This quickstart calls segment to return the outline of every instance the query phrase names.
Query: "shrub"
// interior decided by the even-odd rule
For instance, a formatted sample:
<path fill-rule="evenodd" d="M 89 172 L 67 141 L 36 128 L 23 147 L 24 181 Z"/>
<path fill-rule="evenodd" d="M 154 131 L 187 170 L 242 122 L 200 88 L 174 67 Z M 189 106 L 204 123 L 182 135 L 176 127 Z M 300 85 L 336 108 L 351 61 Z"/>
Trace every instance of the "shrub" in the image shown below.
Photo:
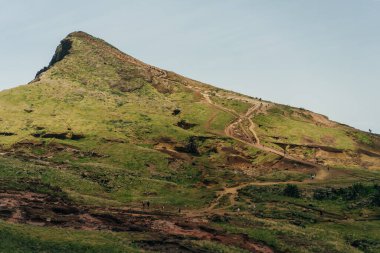
<path fill-rule="evenodd" d="M 297 185 L 292 184 L 288 184 L 285 188 L 283 192 L 284 195 L 287 196 L 295 198 L 299 198 L 300 196 L 300 192 Z"/>
<path fill-rule="evenodd" d="M 372 200 L 372 204 L 376 206 L 380 206 L 380 189 L 378 188 L 377 187 L 377 191 L 374 195 Z"/>
<path fill-rule="evenodd" d="M 349 187 L 348 187 L 345 193 L 344 199 L 347 200 L 353 200 L 357 199 L 362 196 L 364 196 L 368 194 L 368 189 L 363 184 L 359 183 L 356 183 Z"/>
<path fill-rule="evenodd" d="M 186 144 L 186 149 L 188 152 L 189 153 L 196 154 L 194 155 L 199 155 L 198 146 L 197 141 L 196 143 L 196 138 L 195 136 L 191 136 L 189 139 L 189 141 L 187 145 Z"/>
<path fill-rule="evenodd" d="M 317 200 L 331 199 L 335 196 L 334 195 L 330 189 L 317 189 L 314 191 L 313 198 Z"/>
<path fill-rule="evenodd" d="M 173 116 L 180 114 L 181 112 L 181 110 L 179 109 L 174 109 L 172 113 L 172 115 L 175 115 Z"/>

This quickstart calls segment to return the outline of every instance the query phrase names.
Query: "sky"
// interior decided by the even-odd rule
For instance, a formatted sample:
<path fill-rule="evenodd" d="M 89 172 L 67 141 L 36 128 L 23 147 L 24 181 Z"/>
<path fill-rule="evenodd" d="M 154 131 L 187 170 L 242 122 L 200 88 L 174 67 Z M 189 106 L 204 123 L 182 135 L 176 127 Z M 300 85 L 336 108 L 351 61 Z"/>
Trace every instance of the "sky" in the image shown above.
<path fill-rule="evenodd" d="M 59 42 L 70 32 L 81 30 L 103 39 L 129 54 L 145 62 L 215 86 L 280 103 L 305 108 L 326 115 L 331 119 L 366 131 L 370 129 L 380 134 L 380 0 L 181 0 L 109 0 L 105 1 L 89 0 L 33 0 L 0 0 L 0 89 L 8 89 L 31 81 L 37 71 L 48 64 Z"/>

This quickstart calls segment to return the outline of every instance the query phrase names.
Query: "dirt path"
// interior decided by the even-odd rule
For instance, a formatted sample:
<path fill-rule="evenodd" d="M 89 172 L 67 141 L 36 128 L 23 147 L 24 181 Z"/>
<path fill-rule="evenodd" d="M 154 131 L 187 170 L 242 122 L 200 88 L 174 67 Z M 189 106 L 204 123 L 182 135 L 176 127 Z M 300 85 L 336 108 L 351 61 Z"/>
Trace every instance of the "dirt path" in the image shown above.
<path fill-rule="evenodd" d="M 269 103 L 257 101 L 256 103 L 251 101 L 252 105 L 247 111 L 244 115 L 240 115 L 235 111 L 229 108 L 220 105 L 212 101 L 209 94 L 203 91 L 199 88 L 187 85 L 188 88 L 201 94 L 204 98 L 207 103 L 221 110 L 232 114 L 236 119 L 228 125 L 225 129 L 225 133 L 227 136 L 245 144 L 267 152 L 273 153 L 280 156 L 298 163 L 306 165 L 313 167 L 322 168 L 323 166 L 312 162 L 306 161 L 302 159 L 291 156 L 273 148 L 262 145 L 255 130 L 255 125 L 251 118 L 255 113 L 266 111 L 261 107 L 266 107 Z M 254 136 L 251 139 L 250 136 L 246 136 L 247 130 L 242 130 L 244 135 L 237 133 L 237 129 L 244 128 L 242 123 L 247 120 L 249 123 L 248 131 Z M 233 96 L 234 99 L 240 99 L 236 96 Z M 242 101 L 247 102 L 247 100 L 241 98 Z"/>
<path fill-rule="evenodd" d="M 218 104 L 212 101 L 209 94 L 199 88 L 187 85 L 188 88 L 201 94 L 204 98 L 205 102 L 213 106 L 218 109 L 232 114 L 235 118 L 224 130 L 225 134 L 231 138 L 235 139 L 237 141 L 261 150 L 266 152 L 270 152 L 288 160 L 314 168 L 317 168 L 318 170 L 314 179 L 305 180 L 301 182 L 299 181 L 271 182 L 253 182 L 241 184 L 237 186 L 225 188 L 221 191 L 217 193 L 217 198 L 205 209 L 199 211 L 204 212 L 212 212 L 219 205 L 222 198 L 229 195 L 230 206 L 232 206 L 236 203 L 236 199 L 239 190 L 245 187 L 253 185 L 258 186 L 288 184 L 306 184 L 321 181 L 327 178 L 330 173 L 324 166 L 289 155 L 273 148 L 262 145 L 255 130 L 255 125 L 251 118 L 256 114 L 260 112 L 264 112 L 269 107 L 269 103 L 255 100 L 253 99 L 248 100 L 237 96 L 232 96 L 231 98 L 251 103 L 252 105 L 245 114 L 242 115 L 231 109 Z M 249 126 L 247 128 L 244 126 L 244 122 L 248 122 Z M 210 125 L 210 122 L 206 123 Z"/>
<path fill-rule="evenodd" d="M 252 105 L 245 114 L 240 114 L 234 110 L 223 106 L 213 101 L 212 100 L 209 93 L 198 87 L 195 87 L 188 84 L 187 87 L 192 90 L 203 96 L 204 102 L 219 110 L 229 113 L 235 117 L 234 121 L 227 125 L 224 131 L 227 136 L 239 142 L 266 152 L 275 154 L 285 159 L 314 168 L 317 168 L 317 172 L 314 179 L 310 179 L 302 181 L 288 181 L 280 182 L 276 181 L 268 182 L 255 182 L 245 183 L 232 187 L 227 187 L 218 193 L 216 198 L 207 208 L 192 212 L 192 215 L 196 215 L 202 213 L 208 213 L 217 211 L 217 207 L 223 197 L 227 196 L 231 206 L 235 205 L 239 190 L 248 186 L 259 186 L 291 184 L 306 184 L 319 182 L 327 178 L 330 172 L 324 166 L 292 156 L 270 147 L 264 146 L 261 142 L 255 130 L 255 124 L 252 119 L 254 115 L 265 111 L 270 107 L 270 103 L 264 101 L 238 96 L 240 95 L 229 95 L 223 98 L 239 100 Z M 214 113 L 210 119 L 206 122 L 206 126 L 208 129 L 218 113 Z M 162 74 L 161 72 L 159 78 L 166 78 L 167 74 L 164 70 Z M 248 127 L 244 126 L 244 123 L 248 123 Z"/>
<path fill-rule="evenodd" d="M 249 129 L 250 131 L 253 135 L 255 139 L 255 143 L 258 145 L 260 145 L 260 141 L 254 129 L 255 127 L 255 126 L 251 118 L 248 119 L 248 120 L 250 124 Z"/>
<path fill-rule="evenodd" d="M 287 181 L 278 181 L 256 182 L 252 182 L 240 184 L 236 186 L 230 187 L 225 188 L 217 193 L 217 198 L 204 210 L 209 212 L 215 209 L 219 204 L 221 199 L 225 196 L 229 195 L 229 199 L 230 205 L 227 207 L 233 206 L 235 205 L 239 190 L 249 186 L 269 186 L 276 185 L 293 184 L 297 185 L 317 183 L 324 180 L 329 175 L 327 170 L 321 169 L 319 169 L 314 179 L 309 179 L 302 181 L 293 181 L 295 180 Z"/>

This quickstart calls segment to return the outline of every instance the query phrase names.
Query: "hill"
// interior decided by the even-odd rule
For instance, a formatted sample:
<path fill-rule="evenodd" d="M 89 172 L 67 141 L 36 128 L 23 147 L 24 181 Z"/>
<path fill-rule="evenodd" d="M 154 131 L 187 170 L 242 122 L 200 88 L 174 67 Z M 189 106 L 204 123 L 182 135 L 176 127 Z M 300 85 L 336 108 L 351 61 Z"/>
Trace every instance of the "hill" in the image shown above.
<path fill-rule="evenodd" d="M 3 240 L 0 251 L 59 252 L 131 252 L 135 251 L 188 252 L 375 252 L 380 250 L 380 186 L 380 137 L 331 121 L 325 116 L 300 108 L 291 107 L 217 88 L 144 63 L 118 50 L 104 41 L 82 32 L 73 32 L 61 41 L 49 65 L 38 72 L 34 80 L 28 84 L 0 92 L 0 142 L 1 146 L 0 169 L 1 182 L 0 199 L 0 233 Z"/>

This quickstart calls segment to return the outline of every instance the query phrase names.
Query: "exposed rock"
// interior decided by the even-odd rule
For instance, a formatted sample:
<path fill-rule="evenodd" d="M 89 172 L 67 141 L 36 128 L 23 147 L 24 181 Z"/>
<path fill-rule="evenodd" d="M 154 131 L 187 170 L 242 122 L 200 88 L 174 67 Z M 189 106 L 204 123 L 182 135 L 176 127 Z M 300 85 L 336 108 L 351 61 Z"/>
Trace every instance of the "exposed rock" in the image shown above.
<path fill-rule="evenodd" d="M 65 132 L 61 133 L 35 133 L 31 135 L 37 138 L 52 138 L 64 140 L 66 139 L 77 140 L 85 138 L 84 135 L 80 134 L 75 134 L 71 132 Z"/>
<path fill-rule="evenodd" d="M 182 120 L 180 121 L 175 125 L 182 128 L 186 130 L 194 127 L 198 125 L 196 124 L 186 122 L 186 120 Z"/>
<path fill-rule="evenodd" d="M 42 69 L 37 72 L 35 78 L 37 78 L 43 73 L 50 69 L 53 65 L 60 61 L 64 59 L 64 57 L 68 55 L 70 50 L 72 46 L 72 42 L 70 39 L 66 38 L 67 39 L 62 40 L 60 44 L 57 48 L 48 66 L 43 67 Z"/>
<path fill-rule="evenodd" d="M 181 113 L 181 110 L 177 108 L 178 109 L 175 109 L 173 110 L 172 115 L 176 116 L 177 115 Z"/>
<path fill-rule="evenodd" d="M 25 112 L 30 113 L 34 111 L 33 109 L 24 109 Z"/>
<path fill-rule="evenodd" d="M 13 136 L 18 134 L 11 132 L 0 132 L 0 136 Z"/>

